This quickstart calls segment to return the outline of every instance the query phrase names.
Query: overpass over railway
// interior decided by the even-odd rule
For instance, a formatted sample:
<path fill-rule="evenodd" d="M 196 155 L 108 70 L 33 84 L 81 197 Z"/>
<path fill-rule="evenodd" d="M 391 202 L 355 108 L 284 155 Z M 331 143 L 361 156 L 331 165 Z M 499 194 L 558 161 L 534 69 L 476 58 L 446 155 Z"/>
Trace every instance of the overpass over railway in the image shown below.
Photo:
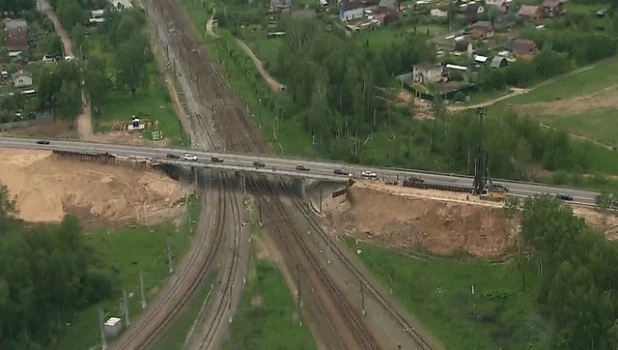
<path fill-rule="evenodd" d="M 352 165 L 287 158 L 265 157 L 230 153 L 208 152 L 174 148 L 163 148 L 119 145 L 65 140 L 52 140 L 47 144 L 39 144 L 36 139 L 26 138 L 0 137 L 0 147 L 7 148 L 32 149 L 56 151 L 74 152 L 88 154 L 101 154 L 106 153 L 117 156 L 147 159 L 154 163 L 238 171 L 240 173 L 247 172 L 258 173 L 266 175 L 290 177 L 298 179 L 310 179 L 345 182 L 349 180 L 348 175 L 337 175 L 333 172 L 337 169 L 344 169 L 355 178 L 361 178 L 361 171 L 371 171 L 376 173 L 378 178 L 390 180 L 398 179 L 403 180 L 409 177 L 418 177 L 433 184 L 448 186 L 472 186 L 473 178 L 469 176 L 422 171 L 409 169 L 379 168 L 370 166 Z M 545 193 L 554 194 L 567 191 L 571 194 L 575 203 L 587 205 L 594 205 L 598 193 L 579 189 L 567 189 L 560 187 L 495 179 L 510 189 L 509 195 L 523 197 Z M 182 158 L 186 152 L 197 157 L 197 161 L 189 161 Z M 212 157 L 222 158 L 223 162 L 211 162 Z M 179 155 L 179 159 L 168 158 L 168 154 Z M 264 167 L 255 167 L 254 162 L 261 162 Z M 296 169 L 300 165 L 309 169 L 304 171 Z"/>

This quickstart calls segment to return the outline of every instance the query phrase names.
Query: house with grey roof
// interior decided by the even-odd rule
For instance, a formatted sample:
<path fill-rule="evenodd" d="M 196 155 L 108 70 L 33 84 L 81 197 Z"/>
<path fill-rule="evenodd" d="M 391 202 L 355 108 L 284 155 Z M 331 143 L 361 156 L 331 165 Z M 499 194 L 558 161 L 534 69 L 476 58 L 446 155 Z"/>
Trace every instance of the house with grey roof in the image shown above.
<path fill-rule="evenodd" d="M 506 58 L 501 56 L 496 56 L 491 60 L 490 65 L 491 68 L 499 68 L 506 67 L 508 64 L 508 62 Z"/>

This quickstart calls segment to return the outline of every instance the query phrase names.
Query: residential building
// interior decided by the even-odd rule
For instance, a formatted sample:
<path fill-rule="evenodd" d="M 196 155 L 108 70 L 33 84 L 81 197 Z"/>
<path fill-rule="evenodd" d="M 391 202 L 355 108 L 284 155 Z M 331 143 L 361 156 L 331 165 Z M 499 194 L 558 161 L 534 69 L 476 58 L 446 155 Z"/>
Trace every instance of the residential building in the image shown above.
<path fill-rule="evenodd" d="M 12 78 L 14 86 L 18 88 L 22 88 L 32 86 L 33 82 L 31 74 L 22 70 L 19 71 L 12 75 Z"/>
<path fill-rule="evenodd" d="M 501 56 L 495 56 L 492 60 L 490 64 L 490 67 L 493 68 L 499 68 L 506 67 L 508 64 L 508 62 L 506 58 Z"/>
<path fill-rule="evenodd" d="M 23 19 L 17 19 L 13 20 L 10 20 L 5 22 L 5 30 L 12 30 L 16 29 L 27 30 L 28 28 L 27 21 Z"/>
<path fill-rule="evenodd" d="M 400 5 L 398 0 L 380 0 L 378 5 L 377 8 L 380 9 L 385 9 L 388 11 L 394 11 L 397 13 L 401 12 L 401 10 Z"/>
<path fill-rule="evenodd" d="M 448 10 L 449 9 L 445 8 L 438 7 L 436 8 L 431 9 L 430 14 L 431 16 L 438 17 L 443 17 L 443 18 L 448 16 Z"/>
<path fill-rule="evenodd" d="M 542 12 L 540 7 L 539 6 L 531 5 L 522 5 L 520 9 L 518 11 L 517 15 L 522 18 L 532 22 L 539 22 L 542 18 Z"/>
<path fill-rule="evenodd" d="M 484 40 L 493 36 L 494 32 L 493 25 L 488 21 L 479 21 L 471 25 L 472 29 L 470 35 L 473 39 L 480 40 Z"/>
<path fill-rule="evenodd" d="M 492 6 L 503 12 L 507 11 L 509 9 L 511 1 L 507 0 L 486 0 L 485 3 L 486 6 Z"/>
<path fill-rule="evenodd" d="M 463 9 L 463 16 L 465 20 L 469 23 L 473 23 L 477 22 L 480 14 L 484 13 L 484 8 L 481 4 L 473 2 L 469 2 Z"/>
<path fill-rule="evenodd" d="M 287 0 L 270 0 L 270 10 L 271 12 L 280 13 L 285 12 L 290 10 L 291 6 L 291 1 Z"/>
<path fill-rule="evenodd" d="M 438 63 L 420 63 L 413 66 L 413 71 L 412 73 L 413 81 L 417 83 L 423 84 L 431 82 L 440 82 L 442 79 L 443 71 L 443 67 Z"/>
<path fill-rule="evenodd" d="M 364 4 L 357 0 L 348 0 L 343 2 L 340 6 L 339 18 L 343 22 L 351 21 L 352 20 L 362 18 L 364 14 Z"/>
<path fill-rule="evenodd" d="M 109 0 L 110 3 L 115 7 L 120 10 L 133 7 L 133 5 L 131 0 Z"/>
<path fill-rule="evenodd" d="M 536 54 L 538 52 L 538 48 L 535 42 L 531 40 L 519 39 L 515 39 L 512 43 L 511 47 L 513 55 L 518 58 L 529 59 L 533 58 Z"/>
<path fill-rule="evenodd" d="M 5 47 L 8 52 L 22 52 L 28 50 L 28 33 L 27 29 L 17 28 L 5 29 L 5 34 L 4 43 Z"/>
<path fill-rule="evenodd" d="M 558 17 L 562 16 L 566 14 L 566 11 L 562 2 L 554 1 L 544 1 L 542 4 L 543 14 L 546 18 L 557 17 Z"/>

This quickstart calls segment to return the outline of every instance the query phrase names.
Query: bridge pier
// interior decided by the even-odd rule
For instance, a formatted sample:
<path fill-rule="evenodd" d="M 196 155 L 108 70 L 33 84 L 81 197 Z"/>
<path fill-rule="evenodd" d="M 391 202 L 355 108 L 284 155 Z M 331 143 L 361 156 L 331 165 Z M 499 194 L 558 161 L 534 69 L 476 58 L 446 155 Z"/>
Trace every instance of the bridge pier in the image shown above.
<path fill-rule="evenodd" d="M 302 199 L 305 199 L 306 197 L 305 184 L 305 178 L 295 178 L 293 181 L 296 192 L 299 194 Z"/>
<path fill-rule="evenodd" d="M 236 183 L 242 191 L 244 195 L 245 193 L 246 195 L 246 185 L 245 176 L 243 172 L 239 171 L 234 171 L 235 175 Z"/>

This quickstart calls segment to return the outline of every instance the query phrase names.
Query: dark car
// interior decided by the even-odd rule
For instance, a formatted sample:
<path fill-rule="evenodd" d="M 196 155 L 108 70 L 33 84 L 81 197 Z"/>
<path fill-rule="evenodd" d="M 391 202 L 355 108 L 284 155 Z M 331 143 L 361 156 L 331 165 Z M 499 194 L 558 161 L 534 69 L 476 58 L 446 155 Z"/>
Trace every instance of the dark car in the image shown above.
<path fill-rule="evenodd" d="M 44 140 L 40 140 L 35 142 L 38 144 L 47 145 L 51 144 L 50 143 L 50 141 Z"/>
<path fill-rule="evenodd" d="M 425 180 L 421 178 L 416 176 L 411 176 L 407 179 L 410 181 L 416 183 L 423 183 L 424 181 Z"/>
<path fill-rule="evenodd" d="M 179 156 L 178 155 L 169 153 L 168 155 L 167 153 L 167 158 L 173 159 L 177 159 L 181 157 Z"/>
<path fill-rule="evenodd" d="M 568 201 L 572 201 L 573 199 L 573 198 L 570 194 L 564 193 L 559 193 L 555 196 L 557 196 L 557 198 Z"/>
<path fill-rule="evenodd" d="M 345 169 L 335 169 L 334 172 L 335 175 L 346 175 L 346 176 L 348 175 L 348 171 Z"/>
<path fill-rule="evenodd" d="M 220 163 L 224 162 L 223 158 L 219 157 L 211 157 L 211 161 L 216 163 Z"/>
<path fill-rule="evenodd" d="M 254 163 L 253 161 L 253 165 L 257 168 L 261 168 L 266 166 L 265 165 L 264 163 L 259 161 L 255 161 Z"/>
<path fill-rule="evenodd" d="M 298 165 L 297 167 L 296 165 L 296 170 L 301 171 L 307 171 L 311 170 L 307 167 L 303 165 Z"/>

